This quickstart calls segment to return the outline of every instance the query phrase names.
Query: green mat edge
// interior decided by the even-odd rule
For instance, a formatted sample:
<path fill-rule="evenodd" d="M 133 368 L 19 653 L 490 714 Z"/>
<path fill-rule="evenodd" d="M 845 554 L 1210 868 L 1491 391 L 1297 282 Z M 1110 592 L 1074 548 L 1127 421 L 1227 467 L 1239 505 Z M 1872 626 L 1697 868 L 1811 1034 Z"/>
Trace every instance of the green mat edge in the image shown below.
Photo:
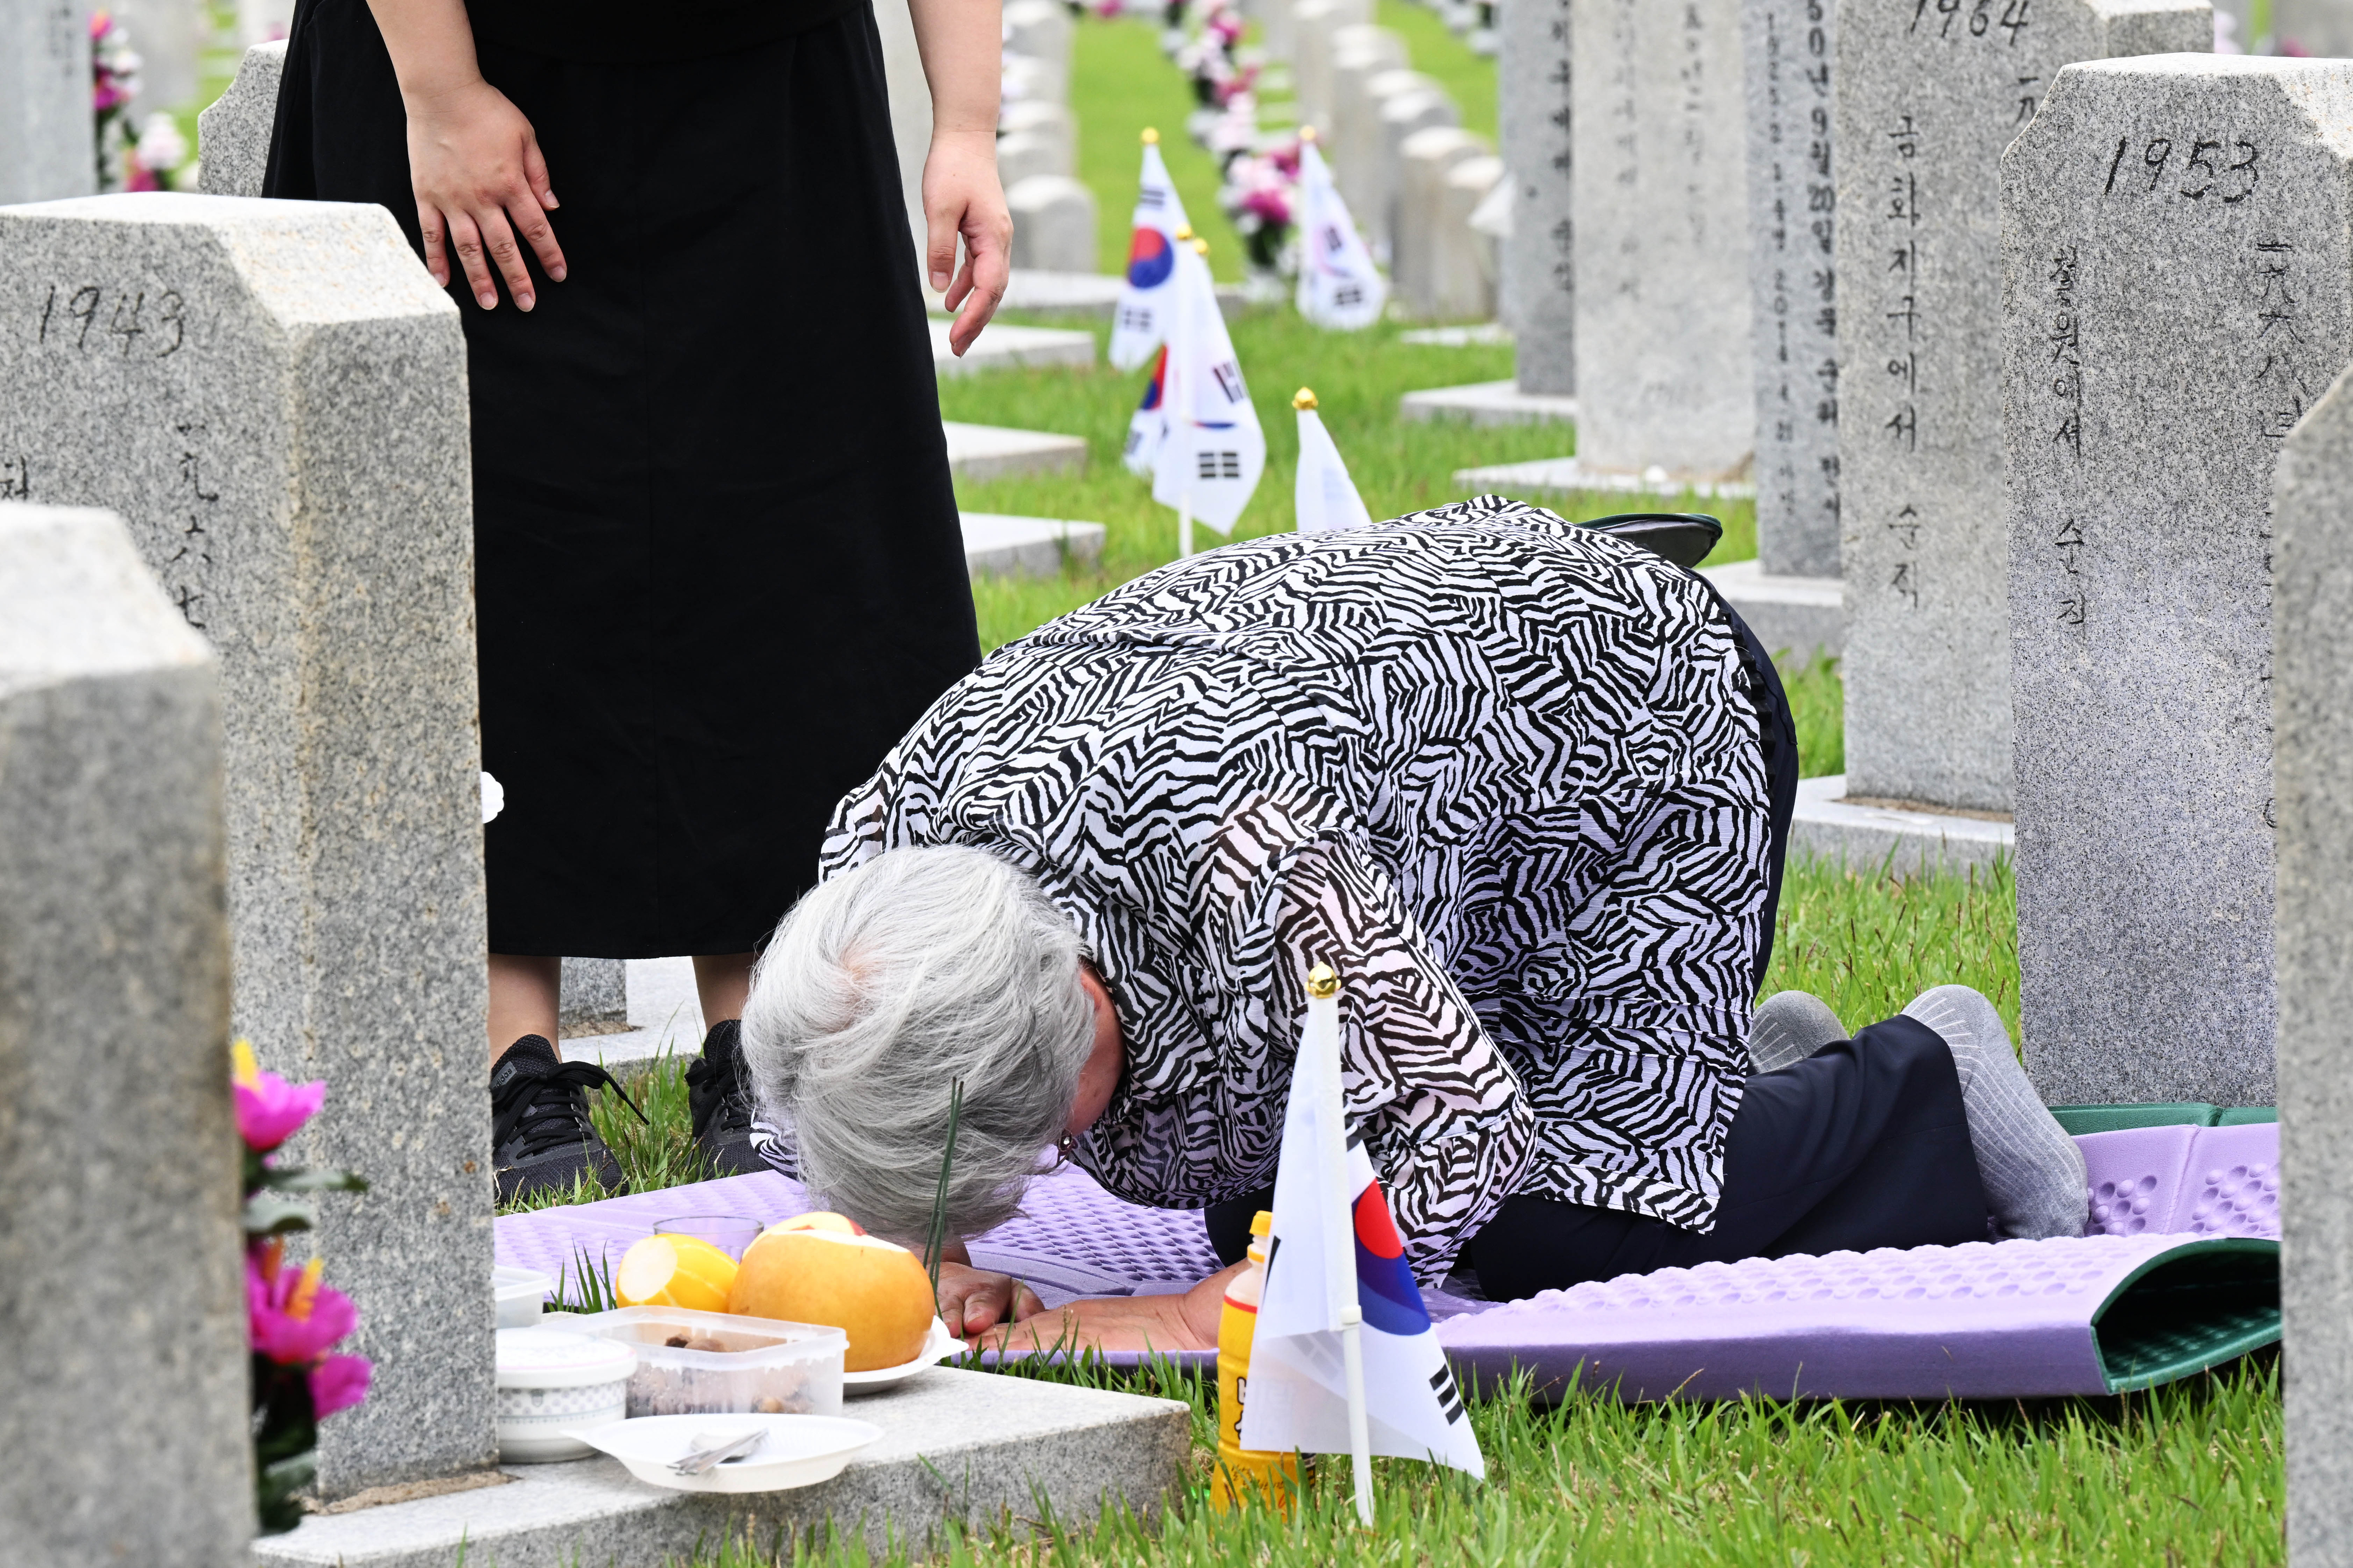
<path fill-rule="evenodd" d="M 2118 1378 L 2111 1373 L 2098 1337 L 2101 1319 L 2132 1287 L 2151 1271 L 2199 1255 L 2239 1253 L 2269 1256 L 2276 1262 L 2281 1251 L 2279 1241 L 2258 1237 L 2218 1237 L 2178 1247 L 2149 1258 L 2119 1282 L 2091 1315 L 2089 1326 L 2104 1381 L 2111 1394 L 2137 1392 L 2171 1383 L 2276 1342 L 2283 1338 L 2279 1310 L 2275 1306 L 2263 1327 L 2219 1336 L 2194 1352 L 2149 1371 Z"/>
<path fill-rule="evenodd" d="M 2048 1107 L 2054 1118 L 2071 1136 L 2162 1126 L 2210 1127 L 2277 1122 L 2275 1107 L 2223 1108 L 2202 1102 L 2155 1102 L 2143 1104 L 2123 1103 L 2060 1104 Z"/>

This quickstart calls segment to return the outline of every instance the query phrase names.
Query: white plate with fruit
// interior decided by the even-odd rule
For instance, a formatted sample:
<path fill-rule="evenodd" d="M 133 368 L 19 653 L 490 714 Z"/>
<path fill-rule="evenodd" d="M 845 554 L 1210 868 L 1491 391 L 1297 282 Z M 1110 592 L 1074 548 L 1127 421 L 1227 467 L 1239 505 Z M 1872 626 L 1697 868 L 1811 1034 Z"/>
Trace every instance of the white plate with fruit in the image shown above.
<path fill-rule="evenodd" d="M 962 1348 L 936 1314 L 928 1272 L 910 1250 L 870 1235 L 840 1215 L 817 1211 L 768 1226 L 737 1259 L 689 1237 L 657 1236 L 633 1245 L 622 1264 L 617 1292 L 624 1306 L 667 1306 L 840 1328 L 849 1336 L 843 1379 L 845 1392 L 871 1392 L 903 1382 Z"/>
<path fill-rule="evenodd" d="M 860 1372 L 846 1372 L 842 1379 L 845 1396 L 872 1393 L 903 1383 L 966 1348 L 947 1328 L 943 1321 L 934 1315 L 923 1347 L 915 1358 L 897 1365 Z"/>

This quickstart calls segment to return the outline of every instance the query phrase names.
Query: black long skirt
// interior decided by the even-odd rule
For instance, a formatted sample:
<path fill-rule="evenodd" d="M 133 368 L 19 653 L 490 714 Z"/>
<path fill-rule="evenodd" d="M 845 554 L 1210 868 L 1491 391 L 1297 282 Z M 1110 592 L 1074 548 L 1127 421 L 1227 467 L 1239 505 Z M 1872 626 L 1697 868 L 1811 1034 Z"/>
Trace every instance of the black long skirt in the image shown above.
<path fill-rule="evenodd" d="M 504 810 L 486 829 L 491 952 L 629 958 L 752 950 L 813 879 L 829 813 L 943 690 L 974 666 L 979 654 L 923 306 L 889 125 L 880 41 L 866 5 L 797 36 L 681 64 L 587 65 L 480 43 L 481 69 L 532 121 L 549 165 L 567 280 L 535 276 L 536 310 L 480 310 L 455 279 L 469 347 L 483 763 L 504 788 Z M 364 0 L 301 0 L 293 24 L 265 190 L 276 197 L 381 203 L 418 246 L 401 100 L 388 55 Z"/>

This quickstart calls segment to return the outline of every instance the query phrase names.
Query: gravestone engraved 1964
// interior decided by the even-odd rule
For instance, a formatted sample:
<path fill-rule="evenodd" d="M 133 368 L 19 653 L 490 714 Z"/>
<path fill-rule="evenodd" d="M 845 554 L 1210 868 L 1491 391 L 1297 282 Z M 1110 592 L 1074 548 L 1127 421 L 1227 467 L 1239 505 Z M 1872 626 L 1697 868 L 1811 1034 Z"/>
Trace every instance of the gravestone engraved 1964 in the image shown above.
<path fill-rule="evenodd" d="M 479 1468 L 492 1457 L 491 1150 L 485 1056 L 487 996 L 464 347 L 458 316 L 380 207 L 149 193 L 0 209 L 0 492 L 37 501 L 105 505 L 121 514 L 176 606 L 218 649 L 223 693 L 235 1024 L 269 1067 L 332 1085 L 303 1157 L 363 1172 L 373 1189 L 324 1201 L 319 1245 L 363 1312 L 357 1349 L 375 1359 L 380 1379 L 368 1403 L 322 1428 L 322 1486 L 331 1494 Z"/>
<path fill-rule="evenodd" d="M 1515 338 L 1515 381 L 1520 392 L 1562 395 L 1575 393 L 1576 299 L 1572 216 L 1572 40 L 1570 0 L 1509 0 L 1499 18 L 1501 40 L 1497 59 L 1501 155 L 1514 185 L 1510 236 L 1504 243 L 1502 311 Z"/>
<path fill-rule="evenodd" d="M 1755 448 L 1738 0 L 1572 0 L 1577 106 L 1572 123 L 1579 464 L 1588 468 L 1639 474 L 1655 467 L 1674 479 L 1716 480 L 1742 477 Z"/>
<path fill-rule="evenodd" d="M 1846 586 L 1846 786 L 1850 796 L 2003 813 L 2012 806 L 2010 672 L 2003 531 L 1999 204 L 2000 153 L 2032 119 L 2060 67 L 2074 61 L 2210 47 L 2211 16 L 2204 0 L 1844 0 L 1835 47 L 1839 302 L 1841 557 Z"/>
<path fill-rule="evenodd" d="M 1838 390 L 1834 268 L 1833 64 L 1836 0 L 1752 0 L 1742 11 L 1748 137 L 1749 226 L 1757 409 L 1757 529 L 1760 570 L 1775 575 L 1831 578 L 1839 574 Z"/>
<path fill-rule="evenodd" d="M 91 47 L 84 7 L 73 0 L 0 0 L 0 205 L 82 195 L 96 190 L 96 153 L 91 103 L 92 83 Z"/>
<path fill-rule="evenodd" d="M 2274 1099 L 2274 797 L 2272 755 L 2272 474 L 2284 441 L 2353 355 L 2353 62 L 2179 54 L 2068 67 L 2003 163 L 2010 605 L 2017 720 L 2019 936 L 2024 1053 L 2036 1084 L 2051 1100 L 2191 1100 L 2263 1106 Z"/>
<path fill-rule="evenodd" d="M 2347 371 L 2282 444 L 2275 477 L 2273 698 L 2277 832 L 2278 1107 L 2281 1114 L 2284 1330 L 2295 1350 L 2284 1361 L 2288 1551 L 2297 1568 L 2353 1568 L 2353 1145 L 2343 1131 L 2353 1124 L 2353 370 Z"/>
<path fill-rule="evenodd" d="M 230 1096 L 219 690 L 212 652 L 171 606 L 115 518 L 102 511 L 0 503 L 0 1333 L 9 1348 L 0 1391 L 0 1507 L 7 1563 L 179 1563 L 215 1568 L 248 1563 L 254 1524 L 237 1141 Z"/>

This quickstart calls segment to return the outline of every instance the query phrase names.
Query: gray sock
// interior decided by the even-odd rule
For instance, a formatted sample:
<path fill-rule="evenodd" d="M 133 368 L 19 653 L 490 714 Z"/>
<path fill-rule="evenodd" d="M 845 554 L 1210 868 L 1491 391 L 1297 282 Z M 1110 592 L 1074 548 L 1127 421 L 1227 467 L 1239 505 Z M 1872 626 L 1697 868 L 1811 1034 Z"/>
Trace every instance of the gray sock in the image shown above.
<path fill-rule="evenodd" d="M 2036 1238 L 2081 1236 L 2089 1212 L 2085 1165 L 2079 1147 L 2051 1114 L 2030 1082 L 2000 1015 L 1986 997 L 1966 986 L 1946 985 L 1928 990 L 1904 1011 L 1939 1035 L 1949 1047 L 1957 1068 L 1973 1146 L 1997 1237 Z"/>
<path fill-rule="evenodd" d="M 1753 1019 L 1748 1048 L 1754 1072 L 1770 1072 L 1805 1059 L 1831 1043 L 1852 1037 L 1828 1005 L 1810 994 L 1794 990 L 1777 993 L 1757 1008 Z"/>

